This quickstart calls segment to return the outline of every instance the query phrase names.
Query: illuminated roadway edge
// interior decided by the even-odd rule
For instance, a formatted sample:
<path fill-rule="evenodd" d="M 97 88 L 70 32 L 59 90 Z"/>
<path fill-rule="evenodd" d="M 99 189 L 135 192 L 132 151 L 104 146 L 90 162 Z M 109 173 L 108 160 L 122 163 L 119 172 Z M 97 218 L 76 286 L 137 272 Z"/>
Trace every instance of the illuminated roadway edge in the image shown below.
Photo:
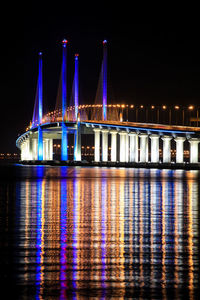
<path fill-rule="evenodd" d="M 144 123 L 130 122 L 108 121 L 93 121 L 88 120 L 84 121 L 81 121 L 80 124 L 82 128 L 81 133 L 84 134 L 92 134 L 94 128 L 100 128 L 102 129 L 106 127 L 108 129 L 115 129 L 119 131 L 122 130 L 128 130 L 131 132 L 143 133 L 145 132 L 149 134 L 152 132 L 157 133 L 161 135 L 168 134 L 172 135 L 173 137 L 180 136 L 185 136 L 189 138 L 191 137 L 200 137 L 200 127 L 181 126 L 177 125 L 166 125 L 160 124 Z M 47 134 L 61 134 L 61 122 L 51 122 L 49 123 L 45 123 L 40 125 L 43 130 L 49 130 Z M 38 126 L 33 127 L 17 138 L 16 142 L 16 146 L 20 149 L 20 143 L 31 133 L 37 133 Z M 68 121 L 70 122 L 65 122 L 67 126 L 69 131 L 74 132 L 76 125 L 76 121 L 72 122 Z M 83 125 L 85 125 L 85 130 L 83 130 Z"/>

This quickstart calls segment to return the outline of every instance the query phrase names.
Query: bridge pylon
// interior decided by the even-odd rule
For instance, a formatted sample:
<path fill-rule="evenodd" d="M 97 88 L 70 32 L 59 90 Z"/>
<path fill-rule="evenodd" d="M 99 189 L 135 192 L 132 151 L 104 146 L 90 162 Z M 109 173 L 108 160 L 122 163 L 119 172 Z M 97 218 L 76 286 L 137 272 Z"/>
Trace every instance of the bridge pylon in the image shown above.
<path fill-rule="evenodd" d="M 42 129 L 40 126 L 41 122 L 42 124 L 43 112 L 43 82 L 42 61 L 42 52 L 40 52 L 39 55 L 39 68 L 38 85 L 38 124 L 39 122 L 38 131 L 38 147 L 37 152 L 38 160 L 43 160 L 43 134 Z"/>
<path fill-rule="evenodd" d="M 68 42 L 65 38 L 62 42 L 63 51 L 62 60 L 62 92 L 61 90 L 62 96 L 62 130 L 61 149 L 61 160 L 64 161 L 68 160 L 68 150 L 67 152 L 68 144 L 68 137 L 67 128 L 65 123 L 66 119 L 67 103 L 67 44 Z"/>
<path fill-rule="evenodd" d="M 107 40 L 104 40 L 103 43 L 103 66 L 102 64 L 103 69 L 102 76 L 103 76 L 102 80 L 103 84 L 102 91 L 102 102 L 103 107 L 102 112 L 102 117 L 103 121 L 106 121 L 107 119 Z"/>

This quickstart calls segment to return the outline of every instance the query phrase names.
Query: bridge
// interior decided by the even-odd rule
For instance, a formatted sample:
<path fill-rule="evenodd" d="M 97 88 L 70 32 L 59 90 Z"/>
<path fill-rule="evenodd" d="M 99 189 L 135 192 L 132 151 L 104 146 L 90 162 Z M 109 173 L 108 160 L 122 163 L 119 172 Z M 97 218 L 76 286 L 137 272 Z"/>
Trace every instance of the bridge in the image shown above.
<path fill-rule="evenodd" d="M 90 160 L 95 164 L 109 164 L 107 163 L 139 166 L 142 164 L 150 165 L 154 164 L 164 166 L 173 164 L 180 165 L 187 164 L 200 166 L 199 157 L 200 127 L 199 108 L 192 105 L 187 107 L 160 105 L 161 106 L 151 105 L 142 105 L 114 104 L 108 102 L 107 63 L 107 41 L 103 40 L 103 56 L 97 95 L 94 104 L 79 104 L 79 55 L 75 53 L 74 60 L 74 77 L 71 100 L 68 99 L 67 86 L 67 52 L 68 40 L 62 40 L 62 59 L 61 74 L 58 95 L 54 111 L 43 114 L 43 69 L 42 52 L 39 53 L 39 65 L 38 80 L 33 117 L 31 122 L 24 133 L 17 138 L 16 145 L 21 151 L 21 161 L 25 163 L 36 163 L 56 161 L 65 162 L 81 162 L 86 159 Z M 83 150 L 84 148 L 93 149 L 89 158 Z"/>

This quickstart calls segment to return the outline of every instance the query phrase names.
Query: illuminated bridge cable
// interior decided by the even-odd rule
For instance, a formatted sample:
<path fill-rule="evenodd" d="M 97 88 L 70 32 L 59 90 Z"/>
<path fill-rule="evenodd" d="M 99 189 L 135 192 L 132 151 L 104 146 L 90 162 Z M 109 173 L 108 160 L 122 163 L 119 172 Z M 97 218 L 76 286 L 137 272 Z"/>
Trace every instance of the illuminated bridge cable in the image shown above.
<path fill-rule="evenodd" d="M 79 70 L 78 61 L 79 55 L 77 54 L 75 54 L 75 68 L 73 82 L 71 95 L 69 104 L 71 105 L 68 108 L 68 120 L 71 121 L 77 121 L 78 114 L 79 100 L 79 74 L 78 76 Z"/>
<path fill-rule="evenodd" d="M 61 116 L 62 108 L 62 71 L 61 69 L 59 80 L 57 95 L 56 100 L 55 110 L 57 113 L 57 117 Z"/>
<path fill-rule="evenodd" d="M 34 107 L 32 121 L 32 123 L 31 127 L 33 127 L 37 126 L 38 122 L 38 83 L 37 81 L 37 86 L 35 98 Z"/>
<path fill-rule="evenodd" d="M 36 93 L 35 98 L 34 108 L 32 120 L 32 127 L 37 126 L 37 124 L 43 123 L 42 122 L 43 112 L 43 94 L 42 77 L 42 54 L 40 51 L 39 56 L 39 66 L 38 77 Z"/>

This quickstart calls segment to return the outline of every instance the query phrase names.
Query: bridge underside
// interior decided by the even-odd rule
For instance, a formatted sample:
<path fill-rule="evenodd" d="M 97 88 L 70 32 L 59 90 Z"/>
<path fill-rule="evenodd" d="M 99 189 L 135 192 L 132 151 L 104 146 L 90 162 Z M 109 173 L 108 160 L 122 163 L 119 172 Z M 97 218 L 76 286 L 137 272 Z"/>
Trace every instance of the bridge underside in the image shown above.
<path fill-rule="evenodd" d="M 24 161 L 67 161 L 84 161 L 107 164 L 125 164 L 129 165 L 154 164 L 164 165 L 173 163 L 180 164 L 188 163 L 193 164 L 199 164 L 199 153 L 200 131 L 199 127 L 177 126 L 171 126 L 159 124 L 151 124 L 127 122 L 109 121 L 83 121 L 81 122 L 65 122 L 66 132 L 65 138 L 62 134 L 63 129 L 62 122 L 48 123 L 31 129 L 18 138 L 17 145 L 21 151 L 21 160 Z M 64 146 L 67 159 L 63 160 L 61 154 Z M 42 158 L 38 159 L 39 147 L 42 149 Z M 42 141 L 40 136 L 42 131 Z"/>

